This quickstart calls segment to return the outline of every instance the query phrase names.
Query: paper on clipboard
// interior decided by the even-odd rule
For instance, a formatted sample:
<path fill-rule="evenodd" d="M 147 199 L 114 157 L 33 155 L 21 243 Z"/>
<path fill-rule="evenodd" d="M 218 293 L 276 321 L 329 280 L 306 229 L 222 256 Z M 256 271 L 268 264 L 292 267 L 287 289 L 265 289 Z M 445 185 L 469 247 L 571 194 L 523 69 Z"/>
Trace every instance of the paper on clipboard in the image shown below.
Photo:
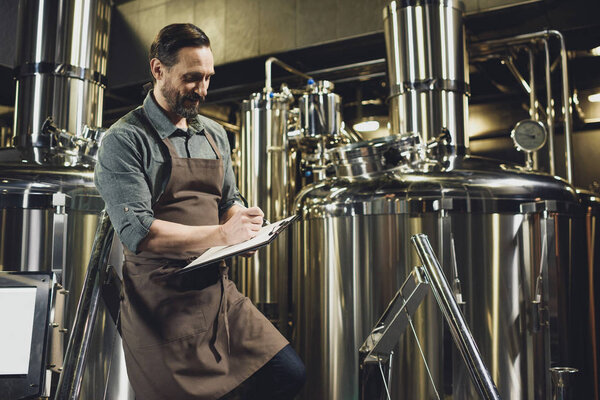
<path fill-rule="evenodd" d="M 292 222 L 298 217 L 295 215 L 270 224 L 263 227 L 254 238 L 248 240 L 234 245 L 212 247 L 181 270 L 181 272 L 199 266 L 212 263 L 239 254 L 259 248 L 269 243 Z"/>

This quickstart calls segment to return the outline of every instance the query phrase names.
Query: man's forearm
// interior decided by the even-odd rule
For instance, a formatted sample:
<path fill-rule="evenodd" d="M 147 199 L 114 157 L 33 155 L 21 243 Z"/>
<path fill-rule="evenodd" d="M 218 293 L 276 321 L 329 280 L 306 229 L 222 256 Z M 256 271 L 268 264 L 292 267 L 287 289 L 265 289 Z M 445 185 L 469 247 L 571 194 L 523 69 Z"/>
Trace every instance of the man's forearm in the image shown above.
<path fill-rule="evenodd" d="M 227 244 L 225 235 L 221 228 L 221 225 L 190 226 L 157 219 L 153 221 L 148 234 L 144 240 L 140 243 L 139 248 L 141 250 L 173 257 L 184 258 L 198 254 L 203 249 Z"/>
<path fill-rule="evenodd" d="M 185 258 L 199 254 L 201 250 L 216 246 L 236 244 L 254 237 L 260 229 L 263 221 L 263 212 L 257 207 L 246 208 L 235 204 L 222 215 L 220 225 L 192 226 L 170 222 L 158 219 L 153 221 L 147 235 L 137 248 L 143 251 L 148 251 L 171 258 Z"/>

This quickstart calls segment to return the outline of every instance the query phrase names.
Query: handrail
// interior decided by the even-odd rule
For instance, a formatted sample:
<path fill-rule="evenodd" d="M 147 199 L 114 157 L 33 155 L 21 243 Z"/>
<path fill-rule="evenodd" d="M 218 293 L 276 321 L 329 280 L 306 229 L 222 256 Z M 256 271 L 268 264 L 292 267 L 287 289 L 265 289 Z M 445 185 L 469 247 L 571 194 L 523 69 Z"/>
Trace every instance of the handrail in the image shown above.
<path fill-rule="evenodd" d="M 113 239 L 113 228 L 107 213 L 103 211 L 100 217 L 94 240 L 90 259 L 74 322 L 69 339 L 62 370 L 59 380 L 56 394 L 53 400 L 78 400 L 93 332 L 101 293 L 101 272 L 107 263 Z"/>
<path fill-rule="evenodd" d="M 422 262 L 435 298 L 450 328 L 451 333 L 460 353 L 468 368 L 472 380 L 483 399 L 500 400 L 500 395 L 483 361 L 473 337 L 454 297 L 451 289 L 443 273 L 442 267 L 439 263 L 425 233 L 412 236 L 411 240 Z"/>

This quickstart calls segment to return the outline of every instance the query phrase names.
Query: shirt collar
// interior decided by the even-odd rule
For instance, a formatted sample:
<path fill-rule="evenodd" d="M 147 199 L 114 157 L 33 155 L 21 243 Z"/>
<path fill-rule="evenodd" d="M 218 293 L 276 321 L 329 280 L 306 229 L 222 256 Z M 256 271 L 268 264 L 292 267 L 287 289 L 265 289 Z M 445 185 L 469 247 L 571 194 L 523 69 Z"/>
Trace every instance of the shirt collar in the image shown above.
<path fill-rule="evenodd" d="M 167 138 L 179 130 L 169 119 L 157 103 L 152 94 L 154 90 L 150 90 L 147 95 L 143 103 L 143 107 L 150 122 L 156 130 L 161 139 Z M 199 116 L 188 122 L 188 135 L 197 134 L 201 133 L 205 128 L 205 127 Z"/>

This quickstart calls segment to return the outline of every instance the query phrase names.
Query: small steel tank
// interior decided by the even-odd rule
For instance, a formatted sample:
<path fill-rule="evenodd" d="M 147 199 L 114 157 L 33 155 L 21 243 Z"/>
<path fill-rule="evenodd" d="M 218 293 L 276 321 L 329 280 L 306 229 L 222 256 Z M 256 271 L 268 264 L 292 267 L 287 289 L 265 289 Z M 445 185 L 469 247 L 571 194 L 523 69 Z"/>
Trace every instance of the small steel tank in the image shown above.
<path fill-rule="evenodd" d="M 287 139 L 289 108 L 293 98 L 289 90 L 278 93 L 256 93 L 242 103 L 242 120 L 240 142 L 239 190 L 251 206 L 258 206 L 264 211 L 266 220 L 276 221 L 286 217 L 289 211 L 290 195 L 290 171 L 292 167 L 287 157 L 288 147 Z M 283 234 L 277 241 L 250 258 L 237 258 L 232 270 L 232 277 L 242 292 L 251 299 L 256 305 L 282 332 L 286 333 L 288 326 L 288 264 L 287 235 Z"/>
<path fill-rule="evenodd" d="M 262 93 L 255 93 L 242 103 L 242 115 L 239 154 L 239 189 L 250 205 L 258 205 L 265 213 L 265 218 L 270 221 L 277 221 L 289 215 L 294 198 L 303 186 L 325 176 L 325 150 L 348 140 L 342 134 L 341 97 L 333 91 L 333 83 L 326 81 L 310 81 L 297 97 L 298 108 L 292 108 L 296 103 L 292 91 L 283 84 L 278 93 L 266 88 Z M 277 327 L 287 336 L 289 328 L 289 246 L 288 235 L 285 231 L 276 241 L 250 258 L 239 258 L 233 261 L 232 278 L 238 286 Z"/>
<path fill-rule="evenodd" d="M 299 99 L 300 123 L 303 136 L 308 137 L 313 137 L 330 136 L 334 137 L 339 135 L 342 121 L 341 112 L 341 97 L 337 94 L 333 92 L 334 86 L 330 81 L 321 81 L 313 82 L 311 81 L 307 87 L 307 92 L 302 95 Z"/>

